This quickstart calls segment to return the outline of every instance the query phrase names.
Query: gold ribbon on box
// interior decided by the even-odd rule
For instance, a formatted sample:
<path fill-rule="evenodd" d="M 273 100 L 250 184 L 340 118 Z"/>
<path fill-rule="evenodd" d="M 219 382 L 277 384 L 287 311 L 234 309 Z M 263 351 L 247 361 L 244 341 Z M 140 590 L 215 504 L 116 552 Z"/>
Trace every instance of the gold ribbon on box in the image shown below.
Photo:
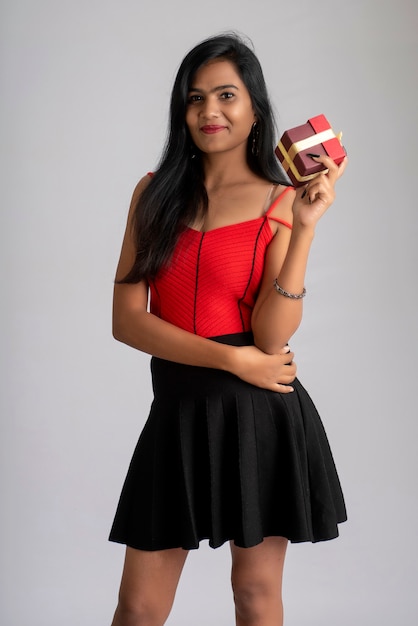
<path fill-rule="evenodd" d="M 318 175 L 318 172 L 305 176 L 301 176 L 293 162 L 294 157 L 299 153 L 312 147 L 336 137 L 341 141 L 342 133 L 336 135 L 331 128 L 296 142 L 292 144 L 288 151 L 286 149 L 281 141 L 279 142 L 278 147 L 283 156 L 284 160 L 282 164 L 283 167 L 286 172 L 290 169 L 294 176 L 298 182 L 306 182 L 312 179 Z M 327 169 L 322 172 L 327 173 Z"/>
<path fill-rule="evenodd" d="M 317 176 L 319 172 L 316 172 L 312 174 L 304 176 L 301 176 L 293 162 L 290 160 L 284 147 L 279 145 L 280 151 L 285 150 L 282 153 L 284 159 L 282 163 L 282 166 L 285 172 L 291 171 L 298 182 L 307 182 L 311 180 Z M 326 173 L 328 172 L 328 168 L 324 170 L 321 170 L 321 172 Z"/>

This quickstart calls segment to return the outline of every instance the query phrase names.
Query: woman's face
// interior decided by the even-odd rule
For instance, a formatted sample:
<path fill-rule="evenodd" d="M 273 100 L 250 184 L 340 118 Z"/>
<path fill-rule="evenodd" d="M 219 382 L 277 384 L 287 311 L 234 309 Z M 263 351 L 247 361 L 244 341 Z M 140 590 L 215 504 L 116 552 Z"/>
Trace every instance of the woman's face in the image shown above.
<path fill-rule="evenodd" d="M 247 142 L 252 126 L 256 119 L 249 93 L 245 85 L 240 78 L 233 63 L 226 60 L 214 60 L 209 62 L 197 71 L 188 94 L 188 102 L 186 112 L 186 122 L 195 145 L 204 153 L 211 154 L 220 153 L 234 150 L 243 150 L 245 155 Z"/>

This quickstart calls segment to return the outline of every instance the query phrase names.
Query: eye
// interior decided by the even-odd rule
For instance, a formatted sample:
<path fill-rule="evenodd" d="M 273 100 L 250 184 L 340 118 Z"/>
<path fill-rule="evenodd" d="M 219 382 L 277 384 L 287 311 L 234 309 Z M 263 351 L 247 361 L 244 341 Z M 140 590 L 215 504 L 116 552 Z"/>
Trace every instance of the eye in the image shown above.
<path fill-rule="evenodd" d="M 235 94 L 231 92 L 223 92 L 220 94 L 220 98 L 223 99 L 229 99 L 233 98 Z"/>
<path fill-rule="evenodd" d="M 191 104 L 199 102 L 203 100 L 203 97 L 199 94 L 193 94 L 189 95 L 187 102 Z"/>

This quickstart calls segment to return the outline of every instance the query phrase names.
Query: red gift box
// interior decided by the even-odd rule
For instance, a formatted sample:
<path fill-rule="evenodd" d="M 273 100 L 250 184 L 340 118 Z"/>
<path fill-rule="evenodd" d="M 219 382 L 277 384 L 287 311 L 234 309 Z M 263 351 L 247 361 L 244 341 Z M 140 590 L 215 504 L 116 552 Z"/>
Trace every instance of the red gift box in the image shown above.
<path fill-rule="evenodd" d="M 345 158 L 346 153 L 341 143 L 341 133 L 336 136 L 324 114 L 309 119 L 307 123 L 289 130 L 284 133 L 275 149 L 275 153 L 294 186 L 300 186 L 305 184 L 319 173 L 325 171 L 323 164 L 317 162 L 307 155 L 311 153 L 330 156 L 337 165 Z"/>

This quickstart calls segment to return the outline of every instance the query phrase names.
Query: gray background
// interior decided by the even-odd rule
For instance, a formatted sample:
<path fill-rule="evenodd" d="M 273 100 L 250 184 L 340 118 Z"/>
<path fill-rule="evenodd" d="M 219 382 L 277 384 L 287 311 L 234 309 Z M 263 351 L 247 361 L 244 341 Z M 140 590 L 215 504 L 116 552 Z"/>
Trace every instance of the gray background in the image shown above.
<path fill-rule="evenodd" d="M 1 326 L 1 578 L 0 621 L 6 626 L 102 626 L 110 622 L 115 604 L 124 548 L 107 542 L 107 535 L 132 450 L 151 402 L 148 357 L 115 342 L 110 335 L 112 283 L 131 193 L 139 177 L 155 166 L 165 135 L 169 95 L 177 66 L 186 51 L 204 37 L 231 28 L 249 35 L 261 60 L 276 110 L 280 133 L 316 114 L 325 113 L 336 131 L 342 128 L 351 163 L 339 185 L 337 202 L 320 224 L 311 257 L 304 323 L 292 342 L 301 379 L 310 390 L 326 425 L 345 491 L 350 519 L 335 542 L 290 547 L 285 574 L 286 626 L 416 625 L 417 621 L 417 411 L 415 406 L 417 337 L 417 181 L 417 4 L 415 0 L 324 0 L 292 2 L 234 0 L 205 3 L 89 0 L 11 0 L 1 2 Z M 231 626 L 234 614 L 229 590 L 229 546 L 213 551 L 204 545 L 189 557 L 169 625 Z"/>

